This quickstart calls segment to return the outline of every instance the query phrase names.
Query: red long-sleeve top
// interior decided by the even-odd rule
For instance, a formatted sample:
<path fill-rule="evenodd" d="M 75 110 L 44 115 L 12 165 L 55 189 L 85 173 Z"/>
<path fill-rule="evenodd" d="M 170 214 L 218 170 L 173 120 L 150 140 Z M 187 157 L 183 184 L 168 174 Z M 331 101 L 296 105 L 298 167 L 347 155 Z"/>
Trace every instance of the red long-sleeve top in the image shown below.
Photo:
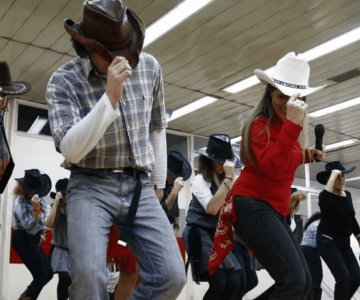
<path fill-rule="evenodd" d="M 296 170 L 303 161 L 303 150 L 298 140 L 302 128 L 287 119 L 283 122 L 276 114 L 271 120 L 269 126 L 269 134 L 266 129 L 267 118 L 261 117 L 255 120 L 252 124 L 250 130 L 251 150 L 255 164 L 245 163 L 244 168 L 232 189 L 231 194 L 235 196 L 246 196 L 260 199 L 270 204 L 280 215 L 285 216 L 289 213 L 290 188 L 293 181 Z M 310 158 L 306 150 L 305 163 L 310 162 Z"/>

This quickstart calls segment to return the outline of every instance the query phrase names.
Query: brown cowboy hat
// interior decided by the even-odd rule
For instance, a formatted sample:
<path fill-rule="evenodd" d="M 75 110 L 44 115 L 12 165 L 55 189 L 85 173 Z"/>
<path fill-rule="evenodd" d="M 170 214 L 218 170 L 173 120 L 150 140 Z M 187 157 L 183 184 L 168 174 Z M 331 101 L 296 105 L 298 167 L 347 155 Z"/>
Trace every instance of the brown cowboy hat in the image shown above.
<path fill-rule="evenodd" d="M 145 33 L 145 26 L 141 19 L 120 0 L 87 0 L 84 2 L 83 15 L 81 21 L 77 23 L 70 19 L 65 19 L 64 24 L 65 29 L 75 42 L 77 42 L 88 50 L 90 59 L 93 59 L 94 53 L 100 56 L 110 64 L 114 56 L 123 56 L 128 60 L 131 67 L 134 68 L 138 65 L 139 57 L 142 50 Z"/>
<path fill-rule="evenodd" d="M 344 174 L 350 173 L 356 169 L 356 167 L 354 166 L 348 169 L 345 168 L 340 161 L 331 161 L 333 162 L 328 162 L 325 166 L 325 171 L 323 171 L 319 172 L 316 176 L 317 181 L 322 184 L 326 185 L 328 180 L 329 180 L 332 170 L 339 170 Z"/>
<path fill-rule="evenodd" d="M 0 61 L 0 95 L 10 95 L 14 96 L 17 95 L 21 95 L 31 90 L 31 86 L 30 83 L 23 81 L 12 81 L 10 72 L 9 67 L 6 61 Z"/>

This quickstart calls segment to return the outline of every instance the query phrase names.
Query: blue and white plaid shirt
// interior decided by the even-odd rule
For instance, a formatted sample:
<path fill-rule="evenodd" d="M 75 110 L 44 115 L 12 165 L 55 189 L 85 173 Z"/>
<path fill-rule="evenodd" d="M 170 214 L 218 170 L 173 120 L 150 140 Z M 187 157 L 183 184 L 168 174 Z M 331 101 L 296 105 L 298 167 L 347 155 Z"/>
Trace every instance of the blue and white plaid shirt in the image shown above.
<path fill-rule="evenodd" d="M 317 230 L 320 220 L 316 220 L 310 224 L 304 232 L 303 237 L 301 243 L 301 245 L 309 246 L 310 247 L 317 248 L 316 240 Z"/>
<path fill-rule="evenodd" d="M 19 196 L 15 201 L 13 209 L 13 226 L 15 230 L 24 230 L 33 235 L 37 234 L 40 231 L 45 230 L 45 220 L 47 209 L 44 199 L 40 197 L 40 204 L 43 211 L 40 213 L 39 220 L 38 224 L 32 216 L 33 208 L 32 204 L 28 201 L 22 196 Z"/>
<path fill-rule="evenodd" d="M 124 81 L 123 95 L 118 107 L 120 111 L 119 117 L 109 126 L 97 144 L 76 166 L 87 168 L 113 168 L 136 167 L 148 171 L 153 170 L 155 158 L 150 140 L 150 131 L 166 128 L 166 118 L 161 67 L 154 57 L 145 53 L 141 53 L 138 66 L 132 71 L 132 75 Z M 46 97 L 48 104 L 48 109 L 50 126 L 55 145 L 58 150 L 61 141 L 69 129 L 87 115 L 105 92 L 106 82 L 97 76 L 89 60 L 77 57 L 60 68 L 52 75 L 47 88 Z"/>

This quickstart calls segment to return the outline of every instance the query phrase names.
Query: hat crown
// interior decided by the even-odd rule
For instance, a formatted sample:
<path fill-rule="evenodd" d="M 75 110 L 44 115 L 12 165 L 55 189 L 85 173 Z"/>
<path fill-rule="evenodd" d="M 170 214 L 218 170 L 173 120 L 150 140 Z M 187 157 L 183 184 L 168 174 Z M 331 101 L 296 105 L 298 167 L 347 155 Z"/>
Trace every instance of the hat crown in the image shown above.
<path fill-rule="evenodd" d="M 11 85 L 12 81 L 9 67 L 6 61 L 0 61 L 0 86 L 6 86 Z"/>
<path fill-rule="evenodd" d="M 302 54 L 298 54 L 297 57 L 294 52 L 290 52 L 278 61 L 273 72 L 272 77 L 273 79 L 278 80 L 287 84 L 292 85 L 308 87 L 310 74 L 310 67 L 308 63 Z"/>
<path fill-rule="evenodd" d="M 208 144 L 206 150 L 206 152 L 209 156 L 215 160 L 223 161 L 229 159 L 233 159 L 234 155 L 230 140 L 230 137 L 226 134 L 213 134 L 209 137 Z"/>
<path fill-rule="evenodd" d="M 84 2 L 83 16 L 80 25 L 80 31 L 87 37 L 95 40 L 106 47 L 110 51 L 126 47 L 131 43 L 133 31 L 126 14 L 127 8 L 123 2 L 119 0 L 88 0 Z"/>

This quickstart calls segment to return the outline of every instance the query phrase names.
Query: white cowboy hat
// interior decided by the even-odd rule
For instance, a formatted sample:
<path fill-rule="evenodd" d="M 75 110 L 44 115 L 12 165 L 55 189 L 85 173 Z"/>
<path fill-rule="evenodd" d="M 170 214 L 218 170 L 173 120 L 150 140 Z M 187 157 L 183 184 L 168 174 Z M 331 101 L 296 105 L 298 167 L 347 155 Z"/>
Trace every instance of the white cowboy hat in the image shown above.
<path fill-rule="evenodd" d="M 304 55 L 299 54 L 296 56 L 294 52 L 290 52 L 278 61 L 275 67 L 272 72 L 271 76 L 262 70 L 258 69 L 255 70 L 254 73 L 263 84 L 270 84 L 280 90 L 284 94 L 288 96 L 292 96 L 299 93 L 299 97 L 303 97 L 309 95 L 326 87 L 326 85 L 321 86 L 317 87 L 309 87 L 308 83 L 309 79 L 310 72 L 310 68 L 308 63 L 303 56 Z"/>

